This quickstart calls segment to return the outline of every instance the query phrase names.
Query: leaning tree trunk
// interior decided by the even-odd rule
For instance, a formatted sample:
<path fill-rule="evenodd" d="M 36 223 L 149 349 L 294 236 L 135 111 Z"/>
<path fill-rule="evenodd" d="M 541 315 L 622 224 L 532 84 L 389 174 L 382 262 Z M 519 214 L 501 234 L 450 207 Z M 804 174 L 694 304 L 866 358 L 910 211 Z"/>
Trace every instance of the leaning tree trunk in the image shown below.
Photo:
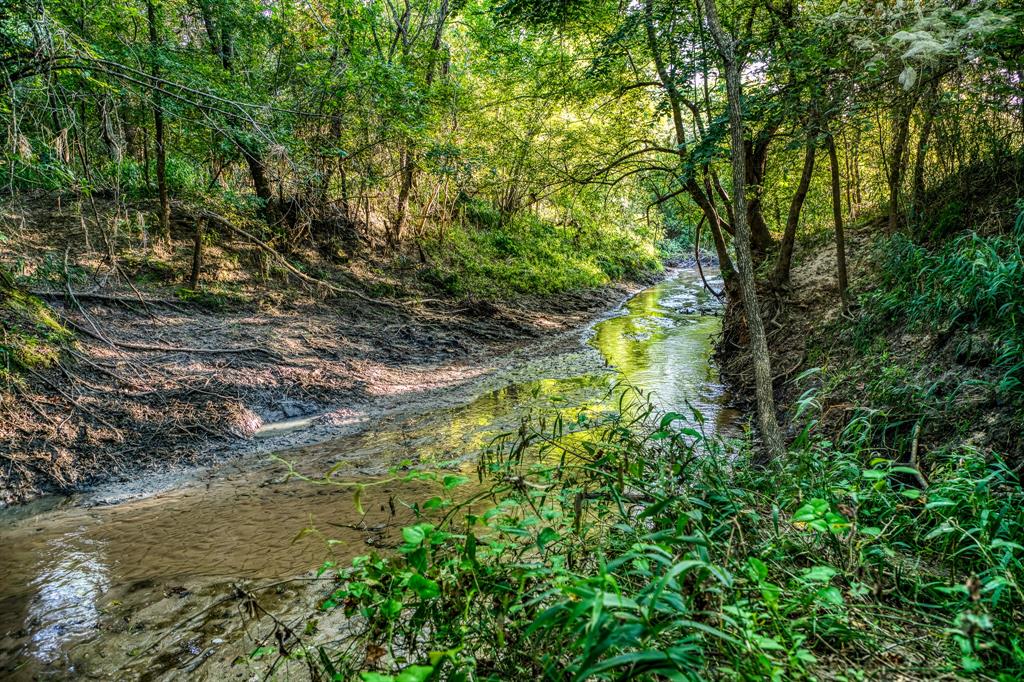
<path fill-rule="evenodd" d="M 247 163 L 254 186 L 254 190 L 262 205 L 265 219 L 269 227 L 276 228 L 280 222 L 280 217 L 264 161 L 257 150 L 252 149 L 244 143 L 237 143 Z"/>
<path fill-rule="evenodd" d="M 164 239 L 170 241 L 170 210 L 166 179 L 166 159 L 164 123 L 160 85 L 161 74 L 157 53 L 159 42 L 156 13 L 153 0 L 147 0 L 147 13 L 149 36 L 152 53 L 152 76 L 154 81 L 153 100 L 157 183 L 160 206 L 159 219 L 160 232 Z"/>
<path fill-rule="evenodd" d="M 898 228 L 899 220 L 899 195 L 903 178 L 902 168 L 908 146 L 911 118 L 917 99 L 916 93 L 898 112 L 897 129 L 889 171 L 888 184 L 889 196 L 888 225 L 889 231 L 894 231 Z"/>
<path fill-rule="evenodd" d="M 815 147 L 813 135 L 809 134 L 805 149 L 805 154 L 802 174 L 796 191 L 792 199 L 786 225 L 771 280 L 772 286 L 777 289 L 784 287 L 789 284 L 796 233 L 803 205 L 807 195 L 812 177 L 815 160 Z"/>
<path fill-rule="evenodd" d="M 746 180 L 743 123 L 741 109 L 741 67 L 732 37 L 725 33 L 718 16 L 716 0 L 706 0 L 706 13 L 708 24 L 725 64 L 728 106 L 731 134 L 734 212 L 736 217 L 735 246 L 741 296 L 746 315 L 754 373 L 758 420 L 767 455 L 773 459 L 782 455 L 784 447 L 783 436 L 776 417 L 770 360 L 765 332 L 761 317 L 756 289 L 745 193 Z"/>
<path fill-rule="evenodd" d="M 830 163 L 831 185 L 831 194 L 837 256 L 837 276 L 842 310 L 848 309 L 848 278 L 845 248 L 845 233 L 842 212 L 842 198 L 839 162 L 834 137 L 827 131 L 826 140 Z"/>

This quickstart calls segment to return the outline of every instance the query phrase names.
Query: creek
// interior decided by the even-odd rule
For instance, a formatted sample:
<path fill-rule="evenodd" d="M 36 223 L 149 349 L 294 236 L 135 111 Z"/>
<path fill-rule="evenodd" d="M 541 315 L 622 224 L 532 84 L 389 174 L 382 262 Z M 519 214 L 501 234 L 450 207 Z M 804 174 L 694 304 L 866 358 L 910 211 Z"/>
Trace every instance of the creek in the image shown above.
<path fill-rule="evenodd" d="M 358 514 L 351 491 L 288 478 L 280 461 L 251 457 L 248 462 L 224 464 L 203 480 L 139 499 L 103 506 L 52 505 L 0 513 L 0 678 L 94 676 L 106 679 L 187 677 L 239 632 L 228 625 L 229 616 L 208 608 L 241 581 L 281 581 L 304 575 L 327 559 L 342 563 L 356 555 L 394 545 L 394 533 L 408 517 L 406 504 L 430 497 L 429 483 L 391 481 L 367 488 L 360 501 L 366 515 Z M 587 328 L 576 349 L 555 358 L 529 358 L 481 384 L 481 392 L 466 403 L 389 415 L 355 434 L 277 454 L 311 477 L 333 469 L 343 478 L 373 482 L 396 468 L 421 467 L 472 471 L 474 455 L 499 434 L 515 430 L 525 416 L 555 409 L 601 409 L 617 399 L 612 388 L 622 381 L 648 392 L 658 408 L 688 413 L 687 402 L 703 414 L 707 431 L 725 433 L 735 428 L 739 417 L 727 404 L 710 359 L 720 324 L 716 305 L 692 270 L 682 270 L 632 298 L 613 314 Z M 193 633 L 165 644 L 164 636 L 189 619 Z M 278 591 L 277 602 L 301 600 L 296 593 Z"/>

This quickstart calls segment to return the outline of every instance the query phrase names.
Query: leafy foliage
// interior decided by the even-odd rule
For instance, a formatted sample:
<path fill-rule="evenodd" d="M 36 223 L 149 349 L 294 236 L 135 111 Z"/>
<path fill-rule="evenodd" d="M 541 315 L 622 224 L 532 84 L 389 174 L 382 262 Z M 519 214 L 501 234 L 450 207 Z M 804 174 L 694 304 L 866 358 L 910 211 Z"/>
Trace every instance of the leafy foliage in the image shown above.
<path fill-rule="evenodd" d="M 355 654 L 323 652 L 338 680 L 364 666 L 359 642 L 385 645 L 384 669 L 421 660 L 443 679 L 803 679 L 829 669 L 841 679 L 860 679 L 889 665 L 925 668 L 935 673 L 982 672 L 1007 681 L 1024 671 L 1024 643 L 1015 624 L 1024 606 L 1024 496 L 1018 476 L 998 460 L 987 462 L 967 450 L 938 465 L 927 493 L 905 482 L 908 468 L 883 459 L 864 447 L 864 434 L 853 429 L 838 443 L 805 436 L 776 470 L 747 467 L 746 453 L 705 438 L 676 414 L 654 415 L 642 396 L 632 396 L 615 415 L 535 423 L 492 444 L 479 467 L 483 489 L 465 497 L 451 486 L 443 515 L 405 529 L 397 557 L 365 556 L 339 572 L 340 586 L 323 602 L 323 609 L 341 609 L 362 626 L 345 648 Z M 877 651 L 895 652 L 887 660 L 876 658 Z"/>

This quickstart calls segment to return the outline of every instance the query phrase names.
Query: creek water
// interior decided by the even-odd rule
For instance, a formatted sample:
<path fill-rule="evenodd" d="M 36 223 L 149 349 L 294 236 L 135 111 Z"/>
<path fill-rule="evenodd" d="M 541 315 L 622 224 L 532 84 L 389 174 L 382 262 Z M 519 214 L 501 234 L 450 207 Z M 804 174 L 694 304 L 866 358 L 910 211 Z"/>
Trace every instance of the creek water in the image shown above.
<path fill-rule="evenodd" d="M 350 491 L 286 477 L 279 460 L 226 464 L 199 481 L 166 492 L 114 505 L 87 507 L 66 505 L 3 511 L 0 520 L 0 676 L 16 678 L 97 676 L 105 679 L 151 677 L 160 665 L 168 669 L 203 654 L 208 643 L 190 639 L 183 658 L 143 664 L 132 673 L 130 664 L 145 644 L 200 611 L 183 605 L 223 595 L 239 580 L 277 580 L 302 575 L 328 558 L 341 561 L 391 543 L 394 531 L 410 516 L 404 503 L 428 499 L 431 483 L 390 480 L 366 488 L 361 501 L 365 514 L 358 513 Z M 713 340 L 721 325 L 713 303 L 693 271 L 684 270 L 633 297 L 615 314 L 591 326 L 581 337 L 578 349 L 557 356 L 528 359 L 485 380 L 475 398 L 458 405 L 390 415 L 357 434 L 279 453 L 299 471 L 313 477 L 333 468 L 345 480 L 381 481 L 393 467 L 410 466 L 472 470 L 473 455 L 500 433 L 514 431 L 525 416 L 550 410 L 611 407 L 616 397 L 610 388 L 623 381 L 649 392 L 658 408 L 686 413 L 686 402 L 703 412 L 706 431 L 726 432 L 736 421 L 710 362 Z M 206 638 L 219 642 L 217 626 Z"/>

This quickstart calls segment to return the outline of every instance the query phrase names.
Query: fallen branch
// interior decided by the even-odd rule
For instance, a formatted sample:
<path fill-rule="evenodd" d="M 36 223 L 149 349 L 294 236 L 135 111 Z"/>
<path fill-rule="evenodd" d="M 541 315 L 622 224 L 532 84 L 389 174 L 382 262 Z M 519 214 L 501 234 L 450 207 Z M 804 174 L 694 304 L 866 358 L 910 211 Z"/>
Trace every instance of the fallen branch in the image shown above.
<path fill-rule="evenodd" d="M 178 347 L 174 346 L 152 345 L 109 340 L 81 326 L 69 319 L 65 318 L 66 322 L 80 332 L 92 338 L 108 343 L 117 348 L 136 351 L 149 352 L 187 353 L 204 354 L 262 353 L 277 360 L 284 360 L 279 355 L 267 349 L 255 346 L 228 348 Z"/>
<path fill-rule="evenodd" d="M 39 298 L 54 299 L 73 298 L 81 300 L 128 304 L 140 304 L 180 305 L 182 301 L 171 299 L 142 297 L 84 292 L 78 292 L 39 290 L 29 290 L 29 293 Z"/>

